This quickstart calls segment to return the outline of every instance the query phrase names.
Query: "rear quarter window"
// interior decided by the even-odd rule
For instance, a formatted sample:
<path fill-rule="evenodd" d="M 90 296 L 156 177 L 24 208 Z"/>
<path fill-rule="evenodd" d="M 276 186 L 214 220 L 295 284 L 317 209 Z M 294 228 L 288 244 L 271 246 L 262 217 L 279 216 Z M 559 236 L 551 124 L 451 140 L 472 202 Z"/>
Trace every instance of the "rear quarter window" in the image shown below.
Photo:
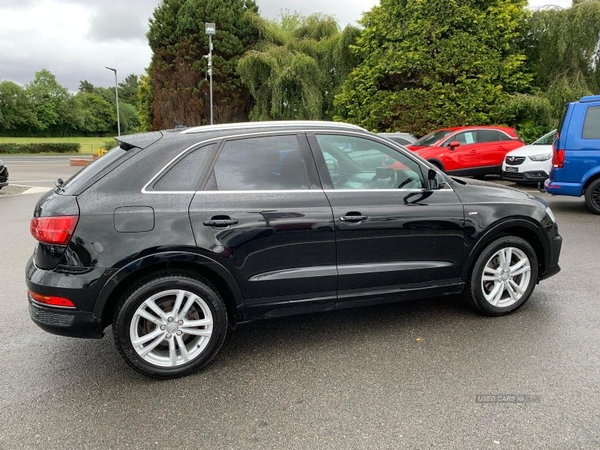
<path fill-rule="evenodd" d="M 591 106 L 587 109 L 586 113 L 583 126 L 583 139 L 600 139 L 600 106 Z"/>
<path fill-rule="evenodd" d="M 115 147 L 106 154 L 91 164 L 87 166 L 67 180 L 62 186 L 61 193 L 69 195 L 73 195 L 86 185 L 88 181 L 110 166 L 117 163 L 117 161 L 126 155 L 127 151 L 119 147 Z"/>
<path fill-rule="evenodd" d="M 195 191 L 199 189 L 200 180 L 204 179 L 207 169 L 207 164 L 217 146 L 216 142 L 193 150 L 184 155 L 169 168 L 153 185 L 152 189 L 155 191 L 173 191 L 177 192 L 186 191 Z"/>

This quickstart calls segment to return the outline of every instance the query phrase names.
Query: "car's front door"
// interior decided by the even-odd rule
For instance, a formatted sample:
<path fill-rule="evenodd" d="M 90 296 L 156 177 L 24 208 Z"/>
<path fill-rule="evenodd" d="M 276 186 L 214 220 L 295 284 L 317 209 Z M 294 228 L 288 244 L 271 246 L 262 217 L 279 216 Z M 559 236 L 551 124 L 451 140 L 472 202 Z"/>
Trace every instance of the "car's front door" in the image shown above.
<path fill-rule="evenodd" d="M 467 171 L 476 168 L 479 164 L 479 156 L 476 131 L 464 131 L 455 134 L 447 138 L 442 145 L 448 148 L 446 154 L 446 158 L 444 167 L 446 171 Z M 450 148 L 450 143 L 454 142 L 459 142 L 460 146 L 453 148 L 455 149 Z"/>
<path fill-rule="evenodd" d="M 198 247 L 228 269 L 237 280 L 245 300 L 247 317 L 306 311 L 334 309 L 337 285 L 335 237 L 331 207 L 320 185 L 313 157 L 305 134 L 280 133 L 231 138 L 225 141 L 219 149 L 214 166 L 202 191 L 196 193 L 190 205 L 189 214 Z"/>
<path fill-rule="evenodd" d="M 332 206 L 336 228 L 337 262 L 339 276 L 338 307 L 350 306 L 362 301 L 367 302 L 377 301 L 391 295 L 408 297 L 428 291 L 433 294 L 454 291 L 459 283 L 464 247 L 464 217 L 462 204 L 452 189 L 447 186 L 437 190 L 425 190 L 425 167 L 415 159 L 386 144 L 378 138 L 349 133 L 338 133 L 309 135 L 326 194 Z"/>

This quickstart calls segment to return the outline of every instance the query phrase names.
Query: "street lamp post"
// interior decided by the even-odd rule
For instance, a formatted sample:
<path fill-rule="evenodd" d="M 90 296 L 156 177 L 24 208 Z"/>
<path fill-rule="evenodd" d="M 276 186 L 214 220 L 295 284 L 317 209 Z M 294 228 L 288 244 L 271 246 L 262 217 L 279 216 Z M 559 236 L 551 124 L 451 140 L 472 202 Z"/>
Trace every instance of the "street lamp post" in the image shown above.
<path fill-rule="evenodd" d="M 216 32 L 216 27 L 215 23 L 205 23 L 205 33 L 209 38 L 209 52 L 206 56 L 208 59 L 209 90 L 210 94 L 210 124 L 213 125 L 213 77 L 212 54 L 213 46 L 212 41 L 212 37 Z"/>
<path fill-rule="evenodd" d="M 114 72 L 115 78 L 115 86 L 116 106 L 117 117 L 118 133 L 119 138 L 120 136 L 120 124 L 119 103 L 118 89 L 117 74 L 117 69 L 106 66 L 104 67 L 109 70 Z"/>

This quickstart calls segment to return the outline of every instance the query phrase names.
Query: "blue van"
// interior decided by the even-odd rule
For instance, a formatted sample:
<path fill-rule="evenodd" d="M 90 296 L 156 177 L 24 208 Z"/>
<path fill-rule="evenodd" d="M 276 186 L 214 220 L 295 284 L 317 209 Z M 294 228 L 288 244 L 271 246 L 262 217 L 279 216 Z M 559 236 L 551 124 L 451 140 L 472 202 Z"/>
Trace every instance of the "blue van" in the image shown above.
<path fill-rule="evenodd" d="M 553 160 L 549 178 L 545 183 L 545 190 L 553 195 L 584 196 L 586 205 L 593 213 L 600 214 L 600 95 L 582 97 L 579 101 L 567 104 L 553 144 Z"/>

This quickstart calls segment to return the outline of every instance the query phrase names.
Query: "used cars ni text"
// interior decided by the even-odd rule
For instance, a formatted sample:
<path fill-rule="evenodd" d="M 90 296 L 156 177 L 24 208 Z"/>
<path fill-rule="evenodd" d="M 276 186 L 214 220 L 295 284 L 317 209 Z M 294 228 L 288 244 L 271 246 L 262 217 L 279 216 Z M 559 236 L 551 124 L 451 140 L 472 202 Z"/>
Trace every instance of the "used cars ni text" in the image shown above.
<path fill-rule="evenodd" d="M 192 373 L 208 363 L 218 353 L 228 331 L 243 322 L 256 319 L 460 293 L 480 312 L 490 315 L 505 315 L 525 304 L 538 282 L 557 273 L 562 240 L 552 211 L 541 199 L 513 189 L 477 181 L 451 178 L 411 152 L 387 140 L 352 125 L 323 122 L 266 122 L 198 127 L 120 137 L 120 146 L 41 198 L 35 209 L 30 229 L 38 243 L 26 269 L 30 315 L 41 328 L 61 335 L 100 338 L 111 324 L 115 342 L 123 359 L 136 370 L 151 377 L 168 378 Z"/>

